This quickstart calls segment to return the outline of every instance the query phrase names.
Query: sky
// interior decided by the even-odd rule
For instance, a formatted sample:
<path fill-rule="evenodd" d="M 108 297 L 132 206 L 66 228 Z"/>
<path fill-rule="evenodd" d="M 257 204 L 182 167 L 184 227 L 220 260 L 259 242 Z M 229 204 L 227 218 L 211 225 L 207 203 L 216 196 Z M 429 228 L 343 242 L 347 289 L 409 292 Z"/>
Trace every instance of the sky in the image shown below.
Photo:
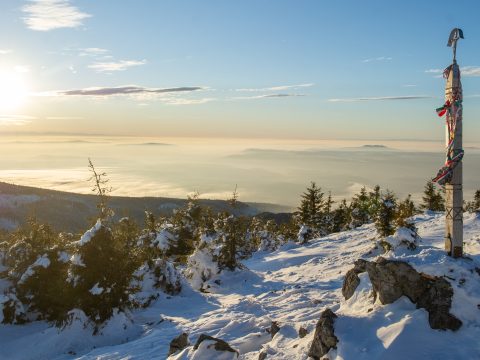
<path fill-rule="evenodd" d="M 0 8 L 0 134 L 89 134 L 170 137 L 312 139 L 379 139 L 436 140 L 444 137 L 443 121 L 436 116 L 434 109 L 442 105 L 444 81 L 440 72 L 451 62 L 452 54 L 446 44 L 451 28 L 463 28 L 465 39 L 458 44 L 458 61 L 463 70 L 465 141 L 475 141 L 480 136 L 480 126 L 477 115 L 480 110 L 480 57 L 478 16 L 480 3 L 472 1 L 393 1 L 244 0 L 240 1 L 210 0 L 121 0 L 1 0 Z"/>

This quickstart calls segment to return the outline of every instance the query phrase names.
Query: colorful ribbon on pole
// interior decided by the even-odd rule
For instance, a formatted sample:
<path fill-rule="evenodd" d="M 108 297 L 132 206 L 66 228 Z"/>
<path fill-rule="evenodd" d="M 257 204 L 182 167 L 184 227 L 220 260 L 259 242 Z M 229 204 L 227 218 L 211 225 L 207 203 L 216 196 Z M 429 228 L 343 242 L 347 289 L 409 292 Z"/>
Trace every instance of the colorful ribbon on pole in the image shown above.
<path fill-rule="evenodd" d="M 431 180 L 443 186 L 451 181 L 453 170 L 463 158 L 464 154 L 464 149 L 454 151 L 455 135 L 456 133 L 457 119 L 462 117 L 459 116 L 462 109 L 462 100 L 453 98 L 452 100 L 446 100 L 444 105 L 436 109 L 437 114 L 441 117 L 447 114 L 446 119 L 448 135 L 448 141 L 446 147 L 446 160 L 444 166 L 438 171 L 437 176 Z M 444 72 L 444 77 L 447 78 L 452 68 L 451 64 Z"/>

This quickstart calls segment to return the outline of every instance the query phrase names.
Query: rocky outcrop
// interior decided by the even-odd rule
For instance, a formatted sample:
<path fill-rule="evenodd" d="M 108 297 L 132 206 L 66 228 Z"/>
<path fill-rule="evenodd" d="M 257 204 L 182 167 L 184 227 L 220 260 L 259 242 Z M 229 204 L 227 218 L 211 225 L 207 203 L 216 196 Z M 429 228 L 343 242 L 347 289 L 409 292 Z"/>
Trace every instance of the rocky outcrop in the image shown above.
<path fill-rule="evenodd" d="M 308 356 L 312 357 L 313 359 L 318 360 L 323 356 L 327 354 L 332 348 L 336 349 L 336 346 L 338 342 L 338 338 L 334 335 L 334 321 L 337 316 L 334 312 L 329 309 L 327 309 L 322 312 L 319 320 L 317 323 L 312 343 L 308 353 Z"/>
<path fill-rule="evenodd" d="M 268 331 L 271 335 L 272 340 L 273 338 L 276 334 L 277 334 L 280 329 L 278 322 L 274 321 L 273 321 L 269 330 Z"/>
<path fill-rule="evenodd" d="M 214 342 L 213 347 L 216 351 L 223 351 L 235 353 L 239 355 L 238 351 L 233 349 L 228 343 L 223 340 L 204 334 L 201 334 L 198 339 L 193 349 L 197 350 L 201 343 L 206 340 Z"/>
<path fill-rule="evenodd" d="M 453 293 L 453 289 L 448 281 L 441 277 L 432 276 L 422 273 L 418 273 L 412 266 L 405 262 L 401 261 L 387 260 L 379 256 L 376 262 L 370 262 L 361 259 L 356 261 L 354 268 L 347 272 L 342 288 L 342 293 L 346 299 L 349 299 L 353 294 L 360 281 L 358 274 L 363 272 L 367 272 L 371 282 L 375 298 L 378 298 L 382 304 L 390 304 L 397 300 L 402 296 L 407 296 L 419 308 L 423 308 L 427 310 L 429 314 L 429 322 L 432 329 L 453 330 L 458 330 L 463 323 L 449 312 L 451 307 Z"/>
<path fill-rule="evenodd" d="M 189 345 L 188 334 L 186 333 L 182 333 L 171 341 L 170 344 L 168 356 L 172 355 L 173 354 L 178 351 L 180 351 L 184 349 Z"/>

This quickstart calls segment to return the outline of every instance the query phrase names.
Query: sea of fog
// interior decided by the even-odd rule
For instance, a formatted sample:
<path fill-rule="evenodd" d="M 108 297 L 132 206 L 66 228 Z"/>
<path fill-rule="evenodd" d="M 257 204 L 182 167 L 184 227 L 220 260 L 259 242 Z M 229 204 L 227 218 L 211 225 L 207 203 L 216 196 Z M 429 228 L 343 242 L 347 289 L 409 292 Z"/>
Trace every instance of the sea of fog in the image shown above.
<path fill-rule="evenodd" d="M 444 145 L 440 142 L 374 141 L 328 141 L 233 139 L 172 139 L 118 137 L 28 136 L 4 136 L 0 143 L 0 181 L 59 190 L 86 193 L 91 192 L 88 169 L 88 158 L 91 158 L 98 170 L 108 174 L 114 195 L 176 197 L 183 198 L 197 190 L 203 198 L 228 199 L 237 184 L 241 201 L 265 202 L 293 206 L 298 204 L 300 194 L 311 181 L 315 181 L 326 192 L 331 191 L 335 199 L 348 198 L 363 186 L 372 187 L 376 184 L 392 190 L 402 197 L 410 193 L 418 200 L 426 181 L 435 174 L 444 161 Z M 468 201 L 474 190 L 480 188 L 480 148 L 475 144 L 467 144 L 464 165 L 465 197 Z"/>

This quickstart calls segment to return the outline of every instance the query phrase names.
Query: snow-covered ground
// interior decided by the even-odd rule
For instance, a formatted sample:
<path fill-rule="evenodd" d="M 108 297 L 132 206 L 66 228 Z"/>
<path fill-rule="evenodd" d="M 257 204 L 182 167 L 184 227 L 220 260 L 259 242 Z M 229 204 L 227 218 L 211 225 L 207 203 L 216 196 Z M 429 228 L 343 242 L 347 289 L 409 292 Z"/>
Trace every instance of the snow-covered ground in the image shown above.
<path fill-rule="evenodd" d="M 416 250 L 401 248 L 383 255 L 388 258 L 406 260 L 419 271 L 435 275 L 447 275 L 455 291 L 451 312 L 464 323 L 458 332 L 433 330 L 429 327 L 427 311 L 418 308 L 404 297 L 389 305 L 373 304 L 368 277 L 361 273 L 361 283 L 353 297 L 346 301 L 342 299 L 341 290 L 344 275 L 359 257 L 372 260 L 380 254 L 378 250 L 372 251 L 377 233 L 372 225 L 314 240 L 306 245 L 287 244 L 275 252 L 259 252 L 244 263 L 249 270 L 221 273 L 219 285 L 208 294 L 197 292 L 185 284 L 180 295 L 161 297 L 147 309 L 134 311 L 130 319 L 124 315 L 116 315 L 98 335 L 92 337 L 90 328 L 84 329 L 80 320 L 60 331 L 41 321 L 26 325 L 0 325 L 0 359 L 166 359 L 170 341 L 182 332 L 188 332 L 191 344 L 203 333 L 225 340 L 240 353 L 240 359 L 257 359 L 261 350 L 268 354 L 267 359 L 307 359 L 307 354 L 320 313 L 329 306 L 338 316 L 335 322 L 335 332 L 339 339 L 338 348 L 328 353 L 333 359 L 480 359 L 480 275 L 474 268 L 480 268 L 480 219 L 471 214 L 465 214 L 465 248 L 468 258 L 455 260 L 445 255 L 443 248 L 444 215 L 431 213 L 417 216 L 416 223 L 422 240 Z M 200 357 L 201 348 L 195 352 L 190 346 L 176 358 L 212 359 L 212 357 Z M 272 339 L 267 330 L 275 320 L 281 328 Z M 297 335 L 300 327 L 307 329 L 309 334 L 302 338 Z"/>

